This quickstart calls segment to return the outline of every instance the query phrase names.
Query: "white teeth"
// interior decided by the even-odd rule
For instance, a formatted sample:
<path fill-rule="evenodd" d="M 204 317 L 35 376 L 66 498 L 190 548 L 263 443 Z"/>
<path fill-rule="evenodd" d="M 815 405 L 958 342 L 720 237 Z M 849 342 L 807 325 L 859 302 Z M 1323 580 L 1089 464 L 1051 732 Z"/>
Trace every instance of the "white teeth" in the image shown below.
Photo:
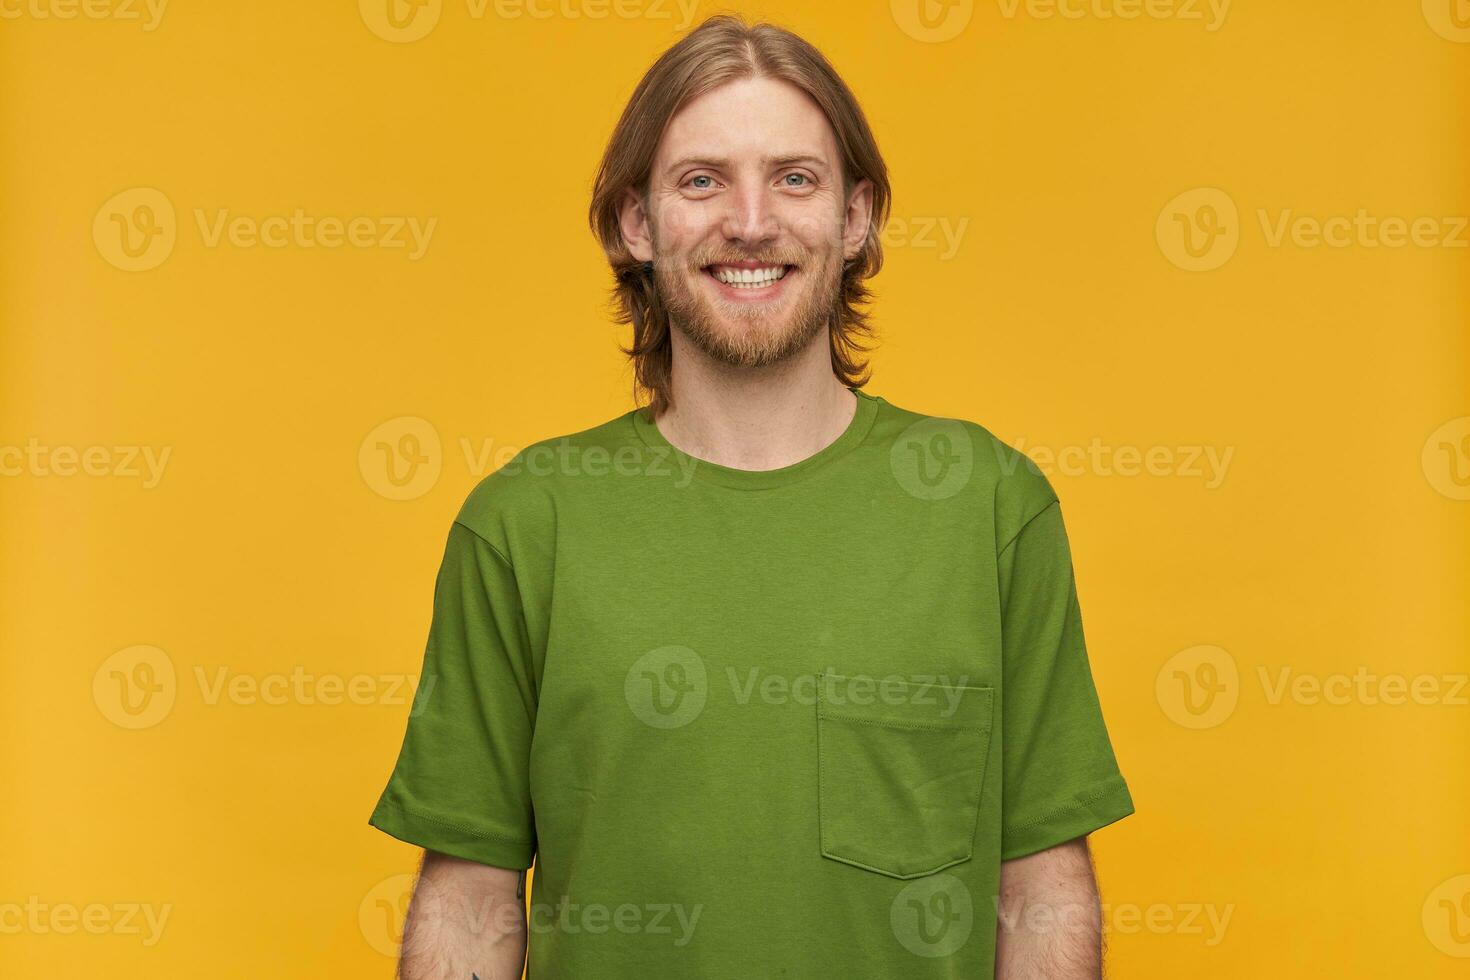
<path fill-rule="evenodd" d="M 783 278 L 787 270 L 785 266 L 756 269 L 737 269 L 715 265 L 711 270 L 715 278 L 723 283 L 739 288 L 763 288 Z"/>

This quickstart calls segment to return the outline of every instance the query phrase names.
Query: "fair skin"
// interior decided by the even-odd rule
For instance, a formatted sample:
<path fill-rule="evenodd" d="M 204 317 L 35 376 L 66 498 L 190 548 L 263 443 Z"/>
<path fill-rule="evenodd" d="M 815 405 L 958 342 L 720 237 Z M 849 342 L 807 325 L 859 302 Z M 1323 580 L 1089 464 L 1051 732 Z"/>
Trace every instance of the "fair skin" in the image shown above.
<path fill-rule="evenodd" d="M 831 372 L 827 319 L 844 262 L 859 254 L 868 234 L 872 206 L 871 187 L 865 179 L 845 188 L 837 138 L 820 107 L 799 89 L 781 80 L 752 78 L 731 81 L 689 102 L 669 121 L 653 163 L 645 196 L 629 190 L 620 213 L 624 240 L 635 260 L 654 262 L 657 283 L 673 322 L 673 407 L 655 421 L 669 442 L 696 458 L 739 469 L 768 470 L 797 463 L 833 443 L 853 419 L 857 399 Z M 525 906 L 517 894 L 519 873 L 429 853 L 405 925 L 403 980 L 519 978 L 526 950 Z M 1102 976 L 1097 888 L 1085 837 L 1001 865 L 997 977 L 1002 980 L 1097 980 Z M 749 280 L 743 287 L 728 284 L 731 277 Z"/>
<path fill-rule="evenodd" d="M 1050 977 L 1065 980 L 1099 980 L 1103 976 L 1100 899 L 1088 841 L 1084 836 L 1036 853 L 1001 863 L 996 956 L 996 980 L 1045 980 Z"/>
<path fill-rule="evenodd" d="M 671 296 L 674 407 L 656 421 L 666 439 L 693 457 L 740 469 L 767 470 L 799 462 L 834 441 L 852 420 L 857 398 L 832 375 L 824 304 L 830 301 L 843 262 L 858 255 L 868 231 L 872 187 L 866 180 L 845 191 L 836 137 L 817 103 L 789 83 L 768 78 L 734 80 L 690 102 L 670 121 L 652 167 L 646 200 L 629 190 L 621 214 L 624 240 L 635 259 L 655 262 L 661 293 Z M 717 274 L 734 269 L 781 268 L 782 278 L 768 287 L 737 289 L 718 281 Z"/>
<path fill-rule="evenodd" d="M 523 894 L 524 872 L 493 867 L 426 850 L 405 923 L 399 970 L 401 980 L 520 980 L 527 952 L 527 926 Z"/>

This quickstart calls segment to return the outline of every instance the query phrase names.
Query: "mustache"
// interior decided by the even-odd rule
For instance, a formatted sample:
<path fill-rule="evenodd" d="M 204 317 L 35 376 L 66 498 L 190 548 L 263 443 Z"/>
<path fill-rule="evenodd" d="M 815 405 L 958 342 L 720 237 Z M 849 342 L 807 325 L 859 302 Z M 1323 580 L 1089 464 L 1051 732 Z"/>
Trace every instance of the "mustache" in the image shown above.
<path fill-rule="evenodd" d="M 751 262 L 767 266 L 801 266 L 807 263 L 809 257 L 807 253 L 790 250 L 776 252 L 742 253 L 733 252 L 703 253 L 690 257 L 691 268 L 702 269 L 714 265 Z"/>

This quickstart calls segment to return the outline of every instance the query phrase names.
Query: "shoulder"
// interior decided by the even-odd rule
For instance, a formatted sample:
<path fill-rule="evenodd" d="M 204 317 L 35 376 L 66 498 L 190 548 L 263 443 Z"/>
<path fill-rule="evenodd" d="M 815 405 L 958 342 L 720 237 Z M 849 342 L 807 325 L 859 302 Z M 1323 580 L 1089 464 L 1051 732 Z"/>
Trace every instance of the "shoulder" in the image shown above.
<path fill-rule="evenodd" d="M 907 471 L 923 469 L 934 479 L 942 470 L 952 474 L 945 478 L 955 485 L 954 495 L 964 494 L 973 504 L 993 511 L 998 546 L 1002 546 L 1031 519 L 1059 500 L 1047 476 L 1028 455 L 1000 438 L 980 422 L 966 418 L 930 414 L 896 406 L 884 399 L 875 434 L 889 449 L 893 469 L 902 483 Z"/>
<path fill-rule="evenodd" d="M 583 430 L 541 439 L 522 448 L 500 467 L 481 479 L 469 492 L 456 514 L 455 522 L 466 526 L 497 547 L 507 550 L 524 530 L 553 523 L 558 499 L 587 485 L 587 477 L 604 472 L 614 464 L 622 450 L 635 445 L 636 437 L 629 412 Z"/>

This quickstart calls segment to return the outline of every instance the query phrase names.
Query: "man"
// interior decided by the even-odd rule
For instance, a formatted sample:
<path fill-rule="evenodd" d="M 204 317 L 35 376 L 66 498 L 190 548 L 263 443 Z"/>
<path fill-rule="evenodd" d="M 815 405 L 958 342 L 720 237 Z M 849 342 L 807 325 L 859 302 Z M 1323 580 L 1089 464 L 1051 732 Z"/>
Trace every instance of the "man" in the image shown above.
<path fill-rule="evenodd" d="M 878 271 L 890 190 L 883 161 L 854 97 L 817 51 L 787 31 L 716 16 L 667 51 L 640 83 L 610 141 L 595 186 L 590 218 L 615 271 L 618 314 L 633 325 L 634 376 L 650 407 L 530 448 L 473 489 L 452 526 L 437 583 L 421 691 L 398 762 L 370 823 L 427 851 L 405 928 L 404 978 L 516 978 L 546 979 L 1100 977 L 1099 901 L 1085 835 L 1134 811 L 1105 729 L 1085 650 L 1067 540 L 1055 494 L 1041 473 L 975 423 L 925 417 L 863 391 L 864 280 Z M 536 859 L 530 921 L 523 912 L 523 875 Z"/>

